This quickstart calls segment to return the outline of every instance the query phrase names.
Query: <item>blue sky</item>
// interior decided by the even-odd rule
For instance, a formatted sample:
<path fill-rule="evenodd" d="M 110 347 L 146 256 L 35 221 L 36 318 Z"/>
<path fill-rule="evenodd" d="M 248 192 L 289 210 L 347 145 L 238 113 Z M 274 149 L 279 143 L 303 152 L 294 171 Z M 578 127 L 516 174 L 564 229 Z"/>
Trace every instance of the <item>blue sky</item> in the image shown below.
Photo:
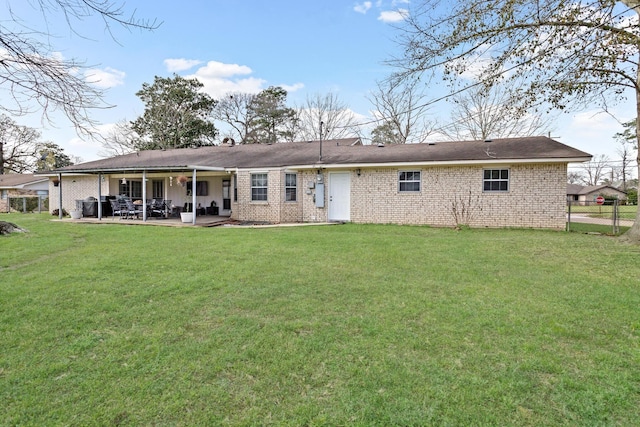
<path fill-rule="evenodd" d="M 406 0 L 357 1 L 341 0 L 306 1 L 280 0 L 194 0 L 172 1 L 131 0 L 122 5 L 126 15 L 134 11 L 137 16 L 163 23 L 154 31 L 126 30 L 113 25 L 113 38 L 105 31 L 103 22 L 95 17 L 72 25 L 78 34 L 71 32 L 60 15 L 50 15 L 46 25 L 55 36 L 50 42 L 63 57 L 82 59 L 90 69 L 90 77 L 107 91 L 105 101 L 115 107 L 94 112 L 94 117 L 106 128 L 120 119 L 132 120 L 143 113 L 143 106 L 135 94 L 145 82 L 152 82 L 155 75 L 166 77 L 175 73 L 189 77 L 197 76 L 214 98 L 230 91 L 257 92 L 270 86 L 281 86 L 289 91 L 289 104 L 302 104 L 307 95 L 333 93 L 359 115 L 371 116 L 371 105 L 366 97 L 379 81 L 394 71 L 383 62 L 402 52 L 393 39 L 399 34 L 395 26 L 401 24 L 402 10 L 408 8 Z M 561 142 L 594 154 L 606 154 L 616 157 L 612 135 L 622 129 L 610 116 L 585 111 L 574 114 L 558 113 L 553 136 Z M 17 122 L 40 128 L 44 140 L 51 140 L 64 148 L 67 154 L 79 156 L 86 161 L 97 159 L 101 146 L 95 142 L 79 138 L 66 120 L 56 115 L 55 127 L 43 122 L 36 116 L 15 118 Z M 45 25 L 40 15 L 25 2 L 14 1 L 11 6 L 16 14 L 36 27 Z M 429 112 L 446 122 L 449 104 L 435 103 Z M 635 116 L 632 106 L 617 106 L 618 117 L 629 119 Z M 431 87 L 428 94 L 435 99 L 443 94 L 443 88 Z"/>

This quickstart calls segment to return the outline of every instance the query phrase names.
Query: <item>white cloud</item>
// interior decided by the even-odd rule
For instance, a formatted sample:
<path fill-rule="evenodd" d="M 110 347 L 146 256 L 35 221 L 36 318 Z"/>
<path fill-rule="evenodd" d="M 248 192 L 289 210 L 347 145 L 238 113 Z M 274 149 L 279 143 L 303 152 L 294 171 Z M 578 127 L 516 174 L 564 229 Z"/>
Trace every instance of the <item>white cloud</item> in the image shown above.
<path fill-rule="evenodd" d="M 109 67 L 102 69 L 88 69 L 84 74 L 88 82 L 93 84 L 98 87 L 104 89 L 118 86 L 123 84 L 126 73 Z"/>
<path fill-rule="evenodd" d="M 237 76 L 244 76 L 252 73 L 251 67 L 235 64 L 226 64 L 216 61 L 209 61 L 205 66 L 198 68 L 193 75 L 186 76 L 186 78 L 197 78 L 204 86 L 204 91 L 215 98 L 219 98 L 230 92 L 255 93 L 259 93 L 266 82 L 265 80 L 253 77 L 238 78 Z"/>
<path fill-rule="evenodd" d="M 405 20 L 409 13 L 407 9 L 400 8 L 393 11 L 382 11 L 377 19 L 386 23 L 392 23 L 399 22 Z"/>
<path fill-rule="evenodd" d="M 173 72 L 177 72 L 187 70 L 193 68 L 193 67 L 202 63 L 203 62 L 199 60 L 180 58 L 170 58 L 163 61 L 168 71 Z"/>
<path fill-rule="evenodd" d="M 184 76 L 187 78 L 197 78 L 204 86 L 203 91 L 215 98 L 219 98 L 229 93 L 239 92 L 256 94 L 262 91 L 267 84 L 266 80 L 256 77 L 249 76 L 253 72 L 250 67 L 244 65 L 234 64 L 227 64 L 216 61 L 209 61 L 207 64 L 197 69 L 193 75 Z M 292 85 L 279 85 L 289 92 L 297 91 L 305 86 L 301 83 L 296 83 Z"/>
<path fill-rule="evenodd" d="M 365 2 L 357 4 L 353 7 L 354 11 L 362 14 L 366 14 L 368 10 L 372 7 L 372 2 L 370 1 L 365 1 Z"/>
<path fill-rule="evenodd" d="M 296 83 L 292 85 L 280 84 L 282 85 L 278 85 L 288 92 L 294 92 L 304 88 L 304 84 L 302 83 Z"/>
<path fill-rule="evenodd" d="M 238 75 L 248 75 L 252 73 L 251 67 L 235 64 L 227 64 L 216 61 L 209 61 L 204 67 L 200 67 L 196 72 L 196 75 L 209 78 L 226 78 Z"/>
<path fill-rule="evenodd" d="M 204 85 L 204 91 L 214 98 L 219 98 L 228 93 L 234 93 L 238 92 L 243 93 L 258 93 L 263 90 L 263 86 L 265 85 L 266 81 L 262 79 L 254 78 L 248 78 L 235 80 L 212 78 L 205 78 L 197 77 Z"/>
<path fill-rule="evenodd" d="M 620 157 L 616 152 L 618 146 L 614 141 L 614 134 L 623 130 L 619 120 L 624 121 L 629 118 L 627 114 L 615 114 L 623 111 L 623 108 L 610 112 L 618 117 L 618 121 L 610 115 L 599 110 L 585 111 L 573 114 L 569 120 L 565 120 L 554 133 L 558 135 L 557 139 L 566 144 L 592 154 L 604 154 L 613 159 Z"/>
<path fill-rule="evenodd" d="M 98 159 L 100 157 L 96 154 L 102 147 L 98 141 L 87 139 L 83 139 L 79 137 L 71 137 L 61 144 L 60 144 L 64 149 L 66 154 L 79 159 L 81 163 Z"/>

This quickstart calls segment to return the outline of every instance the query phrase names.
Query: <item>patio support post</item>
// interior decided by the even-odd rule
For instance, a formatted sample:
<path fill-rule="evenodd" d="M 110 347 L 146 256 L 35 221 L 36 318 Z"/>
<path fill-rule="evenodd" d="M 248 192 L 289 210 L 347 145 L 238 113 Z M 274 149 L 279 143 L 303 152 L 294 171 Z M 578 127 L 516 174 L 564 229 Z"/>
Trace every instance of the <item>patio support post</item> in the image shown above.
<path fill-rule="evenodd" d="M 143 217 L 143 221 L 147 222 L 147 207 L 146 200 L 147 202 L 146 189 L 147 185 L 146 174 L 146 170 L 143 170 L 142 179 L 142 197 Z"/>
<path fill-rule="evenodd" d="M 192 183 L 192 214 L 193 212 L 192 219 L 192 225 L 196 225 L 196 213 L 197 215 L 196 206 L 196 181 L 197 175 L 195 167 L 193 170 Z"/>
<path fill-rule="evenodd" d="M 102 199 L 101 192 L 102 175 L 100 172 L 98 175 L 98 195 L 97 212 L 98 220 L 102 220 L 102 208 L 101 197 Z"/>
<path fill-rule="evenodd" d="M 58 183 L 59 203 L 59 219 L 63 219 L 63 211 L 62 192 L 62 176 L 60 172 L 58 175 Z"/>

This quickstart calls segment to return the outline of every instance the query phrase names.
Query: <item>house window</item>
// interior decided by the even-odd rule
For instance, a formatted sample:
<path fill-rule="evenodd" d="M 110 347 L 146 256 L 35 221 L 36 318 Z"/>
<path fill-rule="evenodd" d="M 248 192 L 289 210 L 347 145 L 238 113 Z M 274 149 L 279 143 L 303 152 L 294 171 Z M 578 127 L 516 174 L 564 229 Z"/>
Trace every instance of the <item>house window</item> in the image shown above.
<path fill-rule="evenodd" d="M 233 201 L 236 202 L 237 202 L 238 198 L 237 197 L 238 186 L 237 185 L 237 174 L 234 174 L 233 177 Z"/>
<path fill-rule="evenodd" d="M 2 200 L 6 200 L 8 197 L 8 191 L 7 189 L 3 189 L 2 191 L 1 189 L 1 198 Z"/>
<path fill-rule="evenodd" d="M 122 195 L 127 196 L 131 198 L 135 198 L 139 199 L 142 198 L 142 182 L 140 181 L 127 180 L 124 184 L 120 181 L 119 184 L 119 194 Z"/>
<path fill-rule="evenodd" d="M 266 173 L 255 173 L 251 175 L 251 201 L 267 201 L 267 184 L 268 182 Z"/>
<path fill-rule="evenodd" d="M 505 192 L 509 191 L 509 169 L 485 169 L 483 179 L 483 191 L 488 192 Z"/>
<path fill-rule="evenodd" d="M 421 176 L 421 171 L 400 171 L 398 180 L 399 184 L 399 192 L 420 192 Z"/>
<path fill-rule="evenodd" d="M 152 180 L 152 198 L 157 199 L 163 199 L 164 197 L 164 181 L 160 180 Z"/>
<path fill-rule="evenodd" d="M 285 173 L 285 201 L 289 202 L 293 202 L 297 201 L 297 175 L 293 173 Z"/>

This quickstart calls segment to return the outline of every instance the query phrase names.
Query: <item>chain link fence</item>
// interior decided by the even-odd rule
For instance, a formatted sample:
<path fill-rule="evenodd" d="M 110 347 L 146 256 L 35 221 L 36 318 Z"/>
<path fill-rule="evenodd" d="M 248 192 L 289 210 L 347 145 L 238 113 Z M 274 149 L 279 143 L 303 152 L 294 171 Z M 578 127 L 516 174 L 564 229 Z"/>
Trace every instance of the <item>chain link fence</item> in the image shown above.
<path fill-rule="evenodd" d="M 7 204 L 7 213 L 14 212 L 20 212 L 24 213 L 37 212 L 37 213 L 48 212 L 49 206 L 49 200 L 48 196 L 30 195 L 32 196 L 16 196 L 8 197 Z"/>
<path fill-rule="evenodd" d="M 637 210 L 637 206 L 633 205 L 623 205 L 617 200 L 605 200 L 600 203 L 596 201 L 569 201 L 567 204 L 567 231 L 571 230 L 572 224 L 578 223 L 595 224 L 599 225 L 610 226 L 612 234 L 619 234 L 621 226 L 626 227 L 630 227 L 635 219 Z"/>

